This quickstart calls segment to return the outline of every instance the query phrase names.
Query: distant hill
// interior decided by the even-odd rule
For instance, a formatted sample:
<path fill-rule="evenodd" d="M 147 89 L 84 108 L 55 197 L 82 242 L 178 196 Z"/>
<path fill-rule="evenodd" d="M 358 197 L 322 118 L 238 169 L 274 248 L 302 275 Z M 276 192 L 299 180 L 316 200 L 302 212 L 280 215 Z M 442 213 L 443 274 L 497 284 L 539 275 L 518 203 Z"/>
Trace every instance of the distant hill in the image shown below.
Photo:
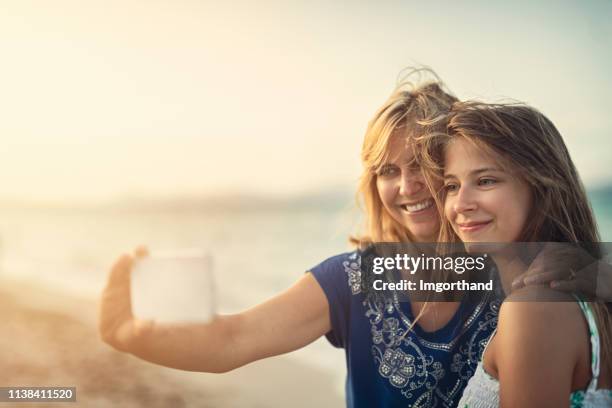
<path fill-rule="evenodd" d="M 342 209 L 353 204 L 354 199 L 350 192 L 343 190 L 327 190 L 312 193 L 287 196 L 271 196 L 251 194 L 233 194 L 203 197 L 182 197 L 160 198 L 150 197 L 128 198 L 107 204 L 105 208 L 114 209 L 166 211 L 236 211 L 245 212 L 308 210 L 314 210 L 329 211 Z"/>
<path fill-rule="evenodd" d="M 307 193 L 288 195 L 240 194 L 226 194 L 194 196 L 129 196 L 101 203 L 85 203 L 63 204 L 19 201 L 13 200 L 0 200 L 0 209 L 76 211 L 148 211 L 153 212 L 164 211 L 197 212 L 201 211 L 230 212 L 234 211 L 245 212 L 290 211 L 334 211 L 354 207 L 355 201 L 354 192 L 341 188 L 330 188 L 323 190 Z"/>
<path fill-rule="evenodd" d="M 612 185 L 608 185 L 606 186 L 602 186 L 595 188 L 586 190 L 590 198 L 604 201 L 612 204 Z"/>

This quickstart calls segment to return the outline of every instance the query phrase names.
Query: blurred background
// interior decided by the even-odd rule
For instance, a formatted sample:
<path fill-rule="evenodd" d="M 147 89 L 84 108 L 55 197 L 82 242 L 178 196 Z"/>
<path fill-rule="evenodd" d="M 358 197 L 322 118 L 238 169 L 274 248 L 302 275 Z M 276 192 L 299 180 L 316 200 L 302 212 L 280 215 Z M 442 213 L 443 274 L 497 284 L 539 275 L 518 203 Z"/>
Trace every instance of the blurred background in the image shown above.
<path fill-rule="evenodd" d="M 308 269 L 331 255 L 348 250 L 347 237 L 359 228 L 360 216 L 354 197 L 360 170 L 359 153 L 367 122 L 391 92 L 403 67 L 425 64 L 433 68 L 459 98 L 495 101 L 511 98 L 531 104 L 548 116 L 559 128 L 588 189 L 604 241 L 612 241 L 611 101 L 612 77 L 612 5 L 609 1 L 487 2 L 412 2 L 237 1 L 229 3 L 183 0 L 0 1 L 0 111 L 0 275 L 2 279 L 5 340 L 23 349 L 1 357 L 6 365 L 0 386 L 58 384 L 57 377 L 80 389 L 89 406 L 108 406 L 108 389 L 121 389 L 117 401 L 150 407 L 158 390 L 150 384 L 161 379 L 133 374 L 157 368 L 114 353 L 95 338 L 95 300 L 103 286 L 109 266 L 118 255 L 143 243 L 154 249 L 205 248 L 214 255 L 220 312 L 229 314 L 253 305 L 289 286 Z M 163 396 L 175 406 L 277 406 L 302 394 L 310 396 L 317 385 L 325 404 L 343 406 L 344 354 L 320 340 L 305 349 L 244 373 L 217 377 L 165 370 L 181 383 L 192 381 L 210 392 L 204 396 L 193 390 Z M 53 345 L 51 333 L 72 318 L 75 331 Z M 82 360 L 88 352 L 71 342 L 80 335 L 87 337 L 87 347 L 98 349 L 97 360 Z M 49 312 L 60 313 L 52 326 L 47 325 Z M 45 358 L 32 359 L 25 345 Z M 299 378 L 279 387 L 283 377 Z M 261 380 L 262 369 L 275 379 Z M 271 391 L 255 400 L 262 387 Z M 56 378 L 40 373 L 51 368 Z"/>

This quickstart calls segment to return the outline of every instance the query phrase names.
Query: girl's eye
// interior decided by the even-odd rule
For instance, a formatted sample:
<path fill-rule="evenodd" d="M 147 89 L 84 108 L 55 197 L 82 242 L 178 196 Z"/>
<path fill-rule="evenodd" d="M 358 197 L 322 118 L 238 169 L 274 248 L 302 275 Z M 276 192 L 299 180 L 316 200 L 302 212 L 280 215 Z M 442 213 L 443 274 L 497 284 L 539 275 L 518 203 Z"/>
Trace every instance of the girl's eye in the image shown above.
<path fill-rule="evenodd" d="M 454 183 L 448 183 L 444 185 L 444 189 L 446 193 L 450 193 L 454 192 L 458 189 L 458 185 Z"/>
<path fill-rule="evenodd" d="M 480 179 L 478 184 L 482 186 L 488 186 L 496 184 L 497 181 L 495 179 L 491 179 L 487 178 L 485 179 Z"/>

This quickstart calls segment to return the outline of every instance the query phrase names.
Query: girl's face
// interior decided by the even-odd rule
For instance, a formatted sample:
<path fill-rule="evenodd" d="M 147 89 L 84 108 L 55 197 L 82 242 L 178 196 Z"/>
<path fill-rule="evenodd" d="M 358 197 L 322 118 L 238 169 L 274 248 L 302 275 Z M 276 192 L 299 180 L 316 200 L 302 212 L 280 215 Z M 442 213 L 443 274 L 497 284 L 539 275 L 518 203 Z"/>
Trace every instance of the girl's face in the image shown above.
<path fill-rule="evenodd" d="M 421 169 L 415 162 L 413 149 L 406 145 L 404 137 L 393 137 L 389 146 L 391 153 L 388 162 L 381 165 L 377 172 L 376 183 L 378 192 L 384 207 L 394 220 L 406 227 L 418 242 L 435 242 L 439 231 L 439 215 L 432 196 L 426 185 Z"/>
<path fill-rule="evenodd" d="M 502 169 L 499 164 L 500 160 L 478 148 L 465 139 L 459 138 L 452 141 L 446 148 L 445 155 L 444 187 L 446 192 L 444 207 L 445 215 L 457 235 L 463 242 L 512 242 L 518 240 L 525 226 L 532 204 L 531 191 L 526 182 Z"/>

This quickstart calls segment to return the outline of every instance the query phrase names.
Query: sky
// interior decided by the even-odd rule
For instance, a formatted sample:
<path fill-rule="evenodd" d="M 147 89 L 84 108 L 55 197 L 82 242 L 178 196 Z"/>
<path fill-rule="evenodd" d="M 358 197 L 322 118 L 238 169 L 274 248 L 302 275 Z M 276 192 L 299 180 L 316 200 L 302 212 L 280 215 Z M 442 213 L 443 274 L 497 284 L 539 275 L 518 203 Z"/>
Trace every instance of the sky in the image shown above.
<path fill-rule="evenodd" d="M 354 189 L 360 173 L 359 153 L 367 122 L 391 92 L 403 67 L 430 65 L 458 97 L 497 101 L 510 98 L 526 102 L 543 111 L 560 130 L 587 186 L 612 183 L 609 155 L 612 150 L 612 98 L 608 97 L 612 86 L 612 3 L 607 1 L 495 2 L 431 2 L 401 1 L 371 2 L 284 1 L 222 2 L 186 0 L 58 0 L 54 1 L 0 0 L 0 182 L 2 199 L 60 203 L 97 202 L 128 196 L 201 196 L 225 194 L 283 195 L 338 188 Z"/>

